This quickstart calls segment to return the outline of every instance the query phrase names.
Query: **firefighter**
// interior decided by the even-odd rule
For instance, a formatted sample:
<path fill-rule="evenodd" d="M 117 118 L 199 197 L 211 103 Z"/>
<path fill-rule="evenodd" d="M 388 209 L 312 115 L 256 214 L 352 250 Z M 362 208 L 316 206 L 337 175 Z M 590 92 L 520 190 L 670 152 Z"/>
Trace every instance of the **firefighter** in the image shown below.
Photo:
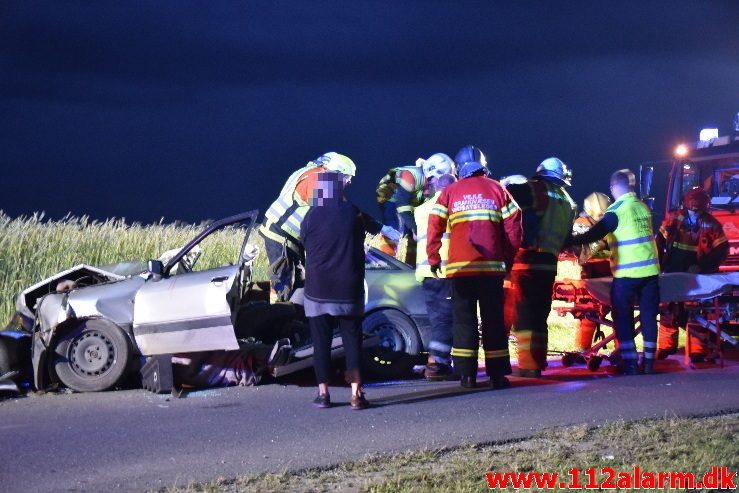
<path fill-rule="evenodd" d="M 688 191 L 683 198 L 682 208 L 669 212 L 662 223 L 657 236 L 657 244 L 662 257 L 662 264 L 664 272 L 689 272 L 698 274 L 710 274 L 718 272 L 720 266 L 729 254 L 729 243 L 721 225 L 708 211 L 710 196 L 702 189 L 697 187 Z M 660 315 L 657 359 L 665 359 L 668 355 L 676 353 L 678 344 L 679 319 L 682 318 L 679 305 L 671 304 Z M 692 363 L 703 361 L 707 351 L 702 339 L 706 337 L 706 332 L 699 324 L 689 324 L 690 356 Z M 697 331 L 701 336 L 694 335 Z"/>
<path fill-rule="evenodd" d="M 415 243 L 414 238 L 417 230 L 413 213 L 413 209 L 425 201 L 429 181 L 444 174 L 455 174 L 454 163 L 449 156 L 443 153 L 435 153 L 427 159 L 418 158 L 415 166 L 406 166 L 391 168 L 380 181 L 376 190 L 377 201 L 380 209 L 382 222 L 401 232 L 408 240 L 405 262 L 411 264 L 415 263 Z M 398 242 L 386 237 L 379 248 L 386 253 L 396 256 Z"/>
<path fill-rule="evenodd" d="M 659 302 L 659 284 L 658 277 L 660 270 L 657 247 L 653 232 L 651 210 L 637 198 L 634 191 L 636 180 L 634 173 L 628 169 L 623 169 L 611 174 L 610 189 L 615 201 L 607 210 L 602 219 L 585 233 L 571 237 L 569 244 L 586 244 L 606 237 L 611 252 L 610 261 L 613 280 L 611 287 L 611 306 L 616 336 L 623 361 L 622 372 L 627 375 L 639 374 L 638 356 L 634 340 L 634 301 L 638 300 L 644 349 L 642 364 L 644 373 L 653 373 L 657 334 L 657 317 Z"/>
<path fill-rule="evenodd" d="M 581 278 L 586 279 L 602 277 L 607 277 L 611 275 L 608 257 L 610 253 L 604 240 L 600 240 L 584 246 L 580 249 L 577 260 L 581 268 Z M 611 202 L 608 196 L 599 192 L 593 192 L 584 199 L 583 210 L 574 222 L 573 229 L 573 234 L 582 234 L 588 230 L 603 217 Z M 585 351 L 591 347 L 598 324 L 591 320 L 584 318 L 577 324 L 575 342 L 578 351 Z"/>
<path fill-rule="evenodd" d="M 265 219 L 259 230 L 264 240 L 266 253 L 268 258 L 271 289 L 270 301 L 288 301 L 295 289 L 304 287 L 304 251 L 299 239 L 301 223 L 309 208 L 308 197 L 317 184 L 317 174 L 324 171 L 339 172 L 351 178 L 356 175 L 356 165 L 351 159 L 344 155 L 329 151 L 293 173 L 284 184 L 277 200 L 271 204 L 265 214 Z M 391 227 L 382 226 L 381 232 L 385 236 L 399 240 L 400 234 Z"/>
<path fill-rule="evenodd" d="M 571 232 L 577 207 L 565 189 L 570 183 L 571 174 L 566 165 L 555 156 L 544 160 L 537 168 L 535 175 L 522 184 L 510 184 L 507 189 L 522 210 L 523 238 L 514 260 L 511 277 L 515 310 L 513 332 L 517 341 L 519 376 L 528 377 L 539 377 L 546 366 L 548 336 L 547 329 L 547 318 L 551 309 L 551 295 L 557 269 L 558 256 Z"/>
<path fill-rule="evenodd" d="M 450 185 L 441 193 L 432 209 L 428 222 L 427 252 L 431 274 L 437 278 L 442 268 L 441 248 L 443 235 L 449 230 L 449 255 L 445 275 L 450 279 L 453 309 L 453 346 L 451 351 L 455 369 L 460 375 L 462 388 L 476 388 L 477 358 L 479 344 L 477 307 L 479 303 L 486 372 L 490 377 L 490 386 L 496 390 L 510 385 L 505 375 L 511 372 L 510 361 L 503 317 L 503 279 L 521 240 L 521 214 L 515 203 L 499 182 L 487 177 L 485 157 L 479 149 L 473 146 L 465 146 L 456 155 L 455 160 L 461 180 Z"/>
<path fill-rule="evenodd" d="M 431 180 L 430 191 L 433 196 L 413 211 L 417 227 L 416 279 L 421 283 L 431 327 L 431 339 L 428 358 L 424 371 L 424 376 L 429 380 L 441 380 L 449 378 L 452 374 L 451 359 L 450 353 L 452 344 L 452 329 L 453 321 L 450 282 L 444 275 L 448 261 L 448 246 L 449 240 L 448 227 L 442 236 L 440 249 L 441 267 L 436 276 L 432 275 L 426 250 L 429 216 L 438 198 L 443 190 L 457 180 L 453 174 L 445 174 Z"/>

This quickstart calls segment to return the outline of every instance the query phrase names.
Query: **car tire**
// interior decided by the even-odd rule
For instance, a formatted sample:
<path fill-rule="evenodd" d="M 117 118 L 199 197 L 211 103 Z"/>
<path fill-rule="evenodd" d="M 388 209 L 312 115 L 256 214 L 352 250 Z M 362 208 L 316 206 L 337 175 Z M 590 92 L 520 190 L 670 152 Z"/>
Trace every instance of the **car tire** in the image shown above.
<path fill-rule="evenodd" d="M 82 322 L 59 337 L 54 347 L 54 370 L 63 384 L 72 389 L 81 392 L 91 392 L 107 390 L 119 382 L 128 368 L 131 351 L 128 338 L 120 328 L 111 322 L 101 319 L 89 319 Z"/>
<path fill-rule="evenodd" d="M 364 368 L 370 376 L 387 379 L 392 378 L 401 378 L 409 376 L 414 365 L 418 359 L 417 355 L 421 349 L 422 345 L 418 331 L 413 321 L 400 311 L 392 309 L 382 309 L 370 313 L 363 320 L 362 326 L 365 336 L 380 336 L 380 345 L 364 348 L 362 355 Z"/>
<path fill-rule="evenodd" d="M 0 338 L 0 377 L 5 374 L 11 371 L 13 367 L 12 362 L 11 356 L 10 343 L 4 338 Z"/>

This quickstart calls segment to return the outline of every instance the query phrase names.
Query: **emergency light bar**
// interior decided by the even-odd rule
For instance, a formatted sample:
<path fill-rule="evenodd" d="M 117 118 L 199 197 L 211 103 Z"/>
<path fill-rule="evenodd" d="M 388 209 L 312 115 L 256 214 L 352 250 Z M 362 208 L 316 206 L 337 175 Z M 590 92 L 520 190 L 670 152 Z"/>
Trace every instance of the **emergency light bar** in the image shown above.
<path fill-rule="evenodd" d="M 705 142 L 715 139 L 719 138 L 718 128 L 705 128 L 700 131 L 699 138 L 700 141 Z"/>

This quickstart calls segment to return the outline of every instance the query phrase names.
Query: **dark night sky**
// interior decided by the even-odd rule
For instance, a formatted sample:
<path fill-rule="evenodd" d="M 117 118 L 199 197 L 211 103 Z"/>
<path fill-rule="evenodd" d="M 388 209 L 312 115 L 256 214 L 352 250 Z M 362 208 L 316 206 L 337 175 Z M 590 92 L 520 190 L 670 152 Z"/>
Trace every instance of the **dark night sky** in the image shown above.
<path fill-rule="evenodd" d="M 68 2 L 19 0 L 0 2 L 0 160 L 3 188 L 0 208 L 13 216 L 44 210 L 55 219 L 68 212 L 149 222 L 157 219 L 195 221 L 268 206 L 291 171 L 330 149 L 350 155 L 359 167 L 350 194 L 360 206 L 375 214 L 374 187 L 389 166 L 412 164 L 417 157 L 442 151 L 452 155 L 469 142 L 485 150 L 495 176 L 517 173 L 531 174 L 540 160 L 554 154 L 574 168 L 573 197 L 579 202 L 592 190 L 607 191 L 608 176 L 616 169 L 667 156 L 679 139 L 696 140 L 700 127 L 717 125 L 725 135 L 739 106 L 739 1 L 448 1 L 241 1 Z"/>

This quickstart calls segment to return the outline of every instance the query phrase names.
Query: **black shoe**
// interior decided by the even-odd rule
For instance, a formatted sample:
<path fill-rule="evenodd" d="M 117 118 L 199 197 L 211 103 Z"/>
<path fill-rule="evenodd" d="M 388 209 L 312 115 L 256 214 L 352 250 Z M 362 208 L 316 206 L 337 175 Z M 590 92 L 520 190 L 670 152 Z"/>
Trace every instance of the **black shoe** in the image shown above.
<path fill-rule="evenodd" d="M 677 350 L 675 349 L 659 349 L 656 351 L 655 358 L 658 360 L 663 360 L 667 358 L 670 355 L 676 354 Z"/>
<path fill-rule="evenodd" d="M 476 376 L 469 375 L 471 376 L 462 376 L 461 378 L 460 385 L 464 388 L 471 389 L 476 388 Z"/>
<path fill-rule="evenodd" d="M 441 363 L 430 363 L 425 366 L 424 372 L 424 376 L 427 380 L 432 381 L 437 381 L 446 380 L 452 376 L 453 374 L 452 368 L 449 365 Z"/>
<path fill-rule="evenodd" d="M 510 387 L 510 381 L 504 376 L 490 376 L 489 387 L 495 390 L 504 389 Z"/>
<path fill-rule="evenodd" d="M 366 398 L 364 393 L 360 391 L 357 395 L 352 395 L 350 405 L 351 410 L 362 410 L 370 407 L 370 403 Z"/>
<path fill-rule="evenodd" d="M 694 364 L 697 363 L 701 363 L 705 362 L 705 357 L 704 355 L 699 353 L 695 353 L 690 355 L 690 362 Z"/>
<path fill-rule="evenodd" d="M 541 374 L 541 370 L 535 369 L 523 369 L 520 368 L 516 371 L 515 375 L 520 377 L 529 378 L 540 378 L 542 373 Z"/>
<path fill-rule="evenodd" d="M 638 365 L 637 361 L 629 360 L 624 362 L 622 372 L 625 375 L 638 375 L 640 374 Z"/>
<path fill-rule="evenodd" d="M 652 359 L 644 359 L 643 362 L 643 373 L 646 374 L 651 374 L 655 373 L 654 368 L 654 360 Z"/>
<path fill-rule="evenodd" d="M 326 394 L 318 394 L 314 400 L 313 403 L 316 407 L 321 408 L 330 408 L 331 406 L 330 396 L 327 392 Z"/>

